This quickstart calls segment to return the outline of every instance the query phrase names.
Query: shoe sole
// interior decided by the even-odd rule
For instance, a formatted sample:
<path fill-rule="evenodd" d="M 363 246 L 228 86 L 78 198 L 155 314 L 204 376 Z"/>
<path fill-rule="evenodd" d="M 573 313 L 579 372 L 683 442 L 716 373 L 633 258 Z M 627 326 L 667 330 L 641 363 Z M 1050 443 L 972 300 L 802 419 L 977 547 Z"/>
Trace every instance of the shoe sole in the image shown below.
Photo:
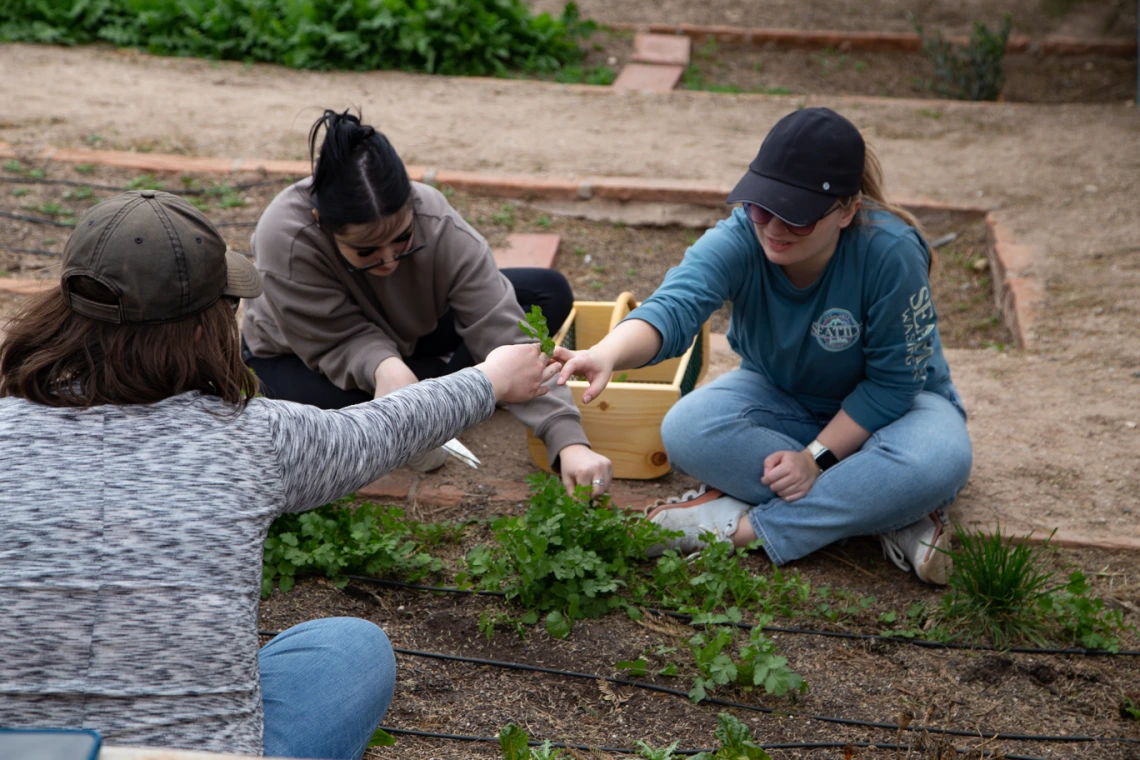
<path fill-rule="evenodd" d="M 726 494 L 718 490 L 709 488 L 705 493 L 698 497 L 687 502 L 655 505 L 643 508 L 646 519 L 651 520 L 664 510 L 678 508 L 689 508 L 699 506 L 710 501 L 720 498 Z"/>
<path fill-rule="evenodd" d="M 933 545 L 929 547 L 916 573 L 920 580 L 937 585 L 946 585 L 953 566 L 952 556 L 948 553 L 950 548 L 950 533 L 941 523 L 936 532 Z"/>

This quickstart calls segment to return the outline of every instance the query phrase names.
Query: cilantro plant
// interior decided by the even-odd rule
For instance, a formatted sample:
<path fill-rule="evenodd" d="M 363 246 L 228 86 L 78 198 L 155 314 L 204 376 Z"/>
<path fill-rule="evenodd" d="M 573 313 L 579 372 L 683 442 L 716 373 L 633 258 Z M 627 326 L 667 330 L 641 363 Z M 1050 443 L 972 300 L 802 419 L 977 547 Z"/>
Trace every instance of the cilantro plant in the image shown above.
<path fill-rule="evenodd" d="M 504 591 L 508 600 L 516 600 L 530 611 L 522 622 L 537 622 L 538 615 L 544 613 L 547 632 L 559 639 L 569 634 L 575 619 L 600 617 L 611 609 L 624 608 L 634 615 L 638 614 L 618 592 L 628 585 L 648 548 L 662 539 L 662 529 L 634 514 L 612 508 L 607 495 L 591 503 L 589 487 L 579 487 L 573 496 L 567 494 L 558 477 L 538 473 L 529 478 L 532 494 L 526 515 L 502 517 L 491 523 L 495 544 L 473 548 L 466 557 L 467 570 L 456 579 L 463 585 L 475 578 L 482 589 Z"/>
<path fill-rule="evenodd" d="M 771 760 L 770 755 L 761 747 L 752 740 L 751 734 L 746 725 L 732 715 L 721 712 L 718 716 L 718 725 L 714 732 L 714 738 L 719 741 L 721 747 L 714 753 L 704 752 L 693 756 L 694 760 Z"/>
<path fill-rule="evenodd" d="M 500 747 L 503 760 L 555 760 L 563 755 L 561 749 L 552 749 L 550 740 L 545 740 L 541 746 L 533 749 L 529 744 L 529 736 L 525 730 L 516 724 L 510 723 L 500 731 L 499 736 Z"/>
<path fill-rule="evenodd" d="M 423 550 L 422 535 L 434 535 L 436 530 L 406 521 L 404 511 L 398 508 L 363 504 L 352 510 L 350 498 L 308 512 L 281 515 L 271 526 L 264 547 L 262 597 L 270 596 L 275 585 L 285 592 L 292 588 L 297 577 L 315 574 L 327 575 L 339 587 L 345 586 L 351 573 L 400 578 L 415 581 L 442 569 L 442 561 Z"/>
<path fill-rule="evenodd" d="M 527 336 L 540 341 L 540 348 L 548 357 L 552 357 L 555 346 L 553 338 L 550 334 L 546 319 L 539 305 L 532 305 L 530 312 L 526 314 L 526 320 L 518 322 L 520 328 Z"/>
<path fill-rule="evenodd" d="M 792 691 L 805 692 L 807 687 L 801 676 L 790 669 L 786 658 L 777 654 L 775 645 L 760 629 L 772 620 L 764 616 L 750 632 L 748 640 L 737 648 L 737 640 L 740 634 L 737 628 L 720 627 L 709 633 L 698 633 L 688 641 L 698 672 L 689 695 L 694 702 L 701 702 L 715 688 L 735 683 L 747 690 L 762 688 L 766 693 L 781 697 Z"/>

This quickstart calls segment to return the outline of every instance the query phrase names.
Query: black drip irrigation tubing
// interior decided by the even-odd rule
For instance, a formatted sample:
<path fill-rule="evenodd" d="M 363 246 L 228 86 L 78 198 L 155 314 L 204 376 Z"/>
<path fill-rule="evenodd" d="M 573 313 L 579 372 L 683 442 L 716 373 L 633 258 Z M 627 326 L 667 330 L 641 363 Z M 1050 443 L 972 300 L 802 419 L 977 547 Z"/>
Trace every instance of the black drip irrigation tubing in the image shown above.
<path fill-rule="evenodd" d="M 773 626 L 762 626 L 761 631 L 838 638 L 851 640 L 882 641 L 936 649 L 952 649 L 974 651 L 992 651 L 1048 655 L 1106 656 L 1140 656 L 1140 650 L 1122 650 L 1115 652 L 1100 649 L 1015 647 L 1003 648 L 990 645 L 946 642 L 871 634 L 827 631 Z M 443 587 L 426 586 L 385 579 L 351 575 L 351 580 L 374 584 L 414 590 L 481 596 L 505 597 L 504 592 L 499 592 Z M 646 608 L 647 612 L 689 622 L 693 620 L 693 615 L 665 610 Z M 724 624 L 747 630 L 755 628 L 754 624 L 742 622 Z"/>
<path fill-rule="evenodd" d="M 0 182 L 14 184 L 26 184 L 59 185 L 74 187 L 87 187 L 93 190 L 99 190 L 117 192 L 128 192 L 131 188 L 95 184 L 72 180 L 51 179 L 23 177 L 0 177 Z M 268 185 L 295 181 L 293 177 L 284 176 L 277 178 L 236 185 L 229 187 L 230 191 L 240 191 Z M 219 190 L 211 189 L 184 189 L 163 190 L 172 194 L 191 196 L 217 194 Z"/>
<path fill-rule="evenodd" d="M 802 742 L 800 743 L 769 743 L 758 745 L 766 750 L 821 749 L 867 748 L 901 751 L 911 751 L 912 746 L 897 744 L 866 742 Z M 390 734 L 459 741 L 494 743 L 501 742 L 498 737 L 438 733 L 381 726 L 380 729 Z M 616 754 L 636 754 L 640 752 L 640 748 L 612 747 L 555 742 L 551 741 L 548 745 L 553 748 L 606 752 Z M 679 749 L 671 751 L 674 756 L 691 756 L 705 752 L 712 753 L 716 750 L 711 749 Z M 1009 760 L 1044 760 L 1041 758 L 1030 756 L 1004 754 L 999 757 Z M 543 746 L 546 742 L 529 739 L 528 746 Z M 996 756 L 992 751 L 982 750 L 983 757 L 991 757 Z M 955 753 L 973 753 L 979 750 L 961 750 L 954 748 Z"/>
<path fill-rule="evenodd" d="M 0 216 L 17 220 L 60 227 L 73 228 L 75 224 L 74 222 L 68 223 L 46 218 L 4 211 L 0 210 Z"/>
<path fill-rule="evenodd" d="M 763 714 L 849 726 L 897 731 L 909 731 L 986 740 L 1062 743 L 1107 743 L 1140 744 L 1140 740 L 1123 737 L 1102 737 L 1075 735 L 1045 735 L 994 733 L 922 726 L 904 726 L 900 724 L 811 714 L 772 708 L 711 697 L 707 697 L 701 702 Z M 518 663 L 422 651 L 393 647 L 393 651 L 403 655 L 489 666 L 493 667 L 596 681 L 603 681 L 689 699 L 688 692 L 645 682 Z M 260 636 L 274 637 L 281 632 L 259 631 Z"/>

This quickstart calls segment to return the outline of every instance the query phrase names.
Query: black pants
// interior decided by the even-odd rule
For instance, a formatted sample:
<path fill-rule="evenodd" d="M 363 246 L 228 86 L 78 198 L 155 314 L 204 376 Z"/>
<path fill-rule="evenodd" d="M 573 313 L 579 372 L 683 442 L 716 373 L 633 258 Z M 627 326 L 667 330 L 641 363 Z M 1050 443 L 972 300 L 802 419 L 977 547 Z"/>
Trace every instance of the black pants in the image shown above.
<path fill-rule="evenodd" d="M 341 389 L 325 376 L 308 368 L 300 358 L 292 354 L 266 358 L 253 357 L 244 350 L 246 363 L 260 379 L 262 393 L 267 397 L 308 404 L 327 409 L 337 409 L 371 400 L 372 396 L 364 391 Z M 532 305 L 540 306 L 553 333 L 563 324 L 573 305 L 573 294 L 564 276 L 557 271 L 537 268 L 515 268 L 501 270 L 513 286 L 519 303 L 524 311 L 529 311 Z M 474 358 L 456 331 L 453 312 L 449 309 L 441 318 L 436 330 L 418 340 L 411 356 L 403 359 L 419 380 L 433 378 L 452 373 L 475 364 Z M 444 361 L 440 357 L 451 353 L 450 360 Z"/>

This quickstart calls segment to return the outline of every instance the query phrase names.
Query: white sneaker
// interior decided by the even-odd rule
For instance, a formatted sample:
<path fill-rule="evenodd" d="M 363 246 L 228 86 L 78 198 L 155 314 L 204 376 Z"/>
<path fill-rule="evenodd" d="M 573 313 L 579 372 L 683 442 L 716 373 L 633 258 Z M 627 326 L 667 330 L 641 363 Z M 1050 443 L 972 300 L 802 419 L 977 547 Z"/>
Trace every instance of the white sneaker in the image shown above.
<path fill-rule="evenodd" d="M 438 447 L 427 451 L 409 460 L 406 464 L 407 467 L 417 472 L 425 473 L 433 471 L 443 466 L 451 456 L 444 448 Z"/>
<path fill-rule="evenodd" d="M 649 558 L 661 556 L 666 550 L 673 549 L 683 554 L 689 554 L 705 547 L 707 543 L 699 538 L 702 533 L 713 533 L 719 541 L 730 542 L 738 527 L 741 518 L 751 509 L 751 505 L 702 485 L 699 489 L 688 491 L 680 497 L 675 497 L 653 509 L 648 516 L 652 522 L 669 531 L 681 531 L 683 535 L 653 546 L 646 552 Z"/>
<path fill-rule="evenodd" d="M 951 533 L 945 509 L 940 509 L 901 529 L 877 536 L 883 548 L 884 556 L 901 569 L 908 572 L 914 570 L 919 579 L 925 582 L 938 585 L 945 585 L 953 566 L 953 560 L 949 554 Z"/>

